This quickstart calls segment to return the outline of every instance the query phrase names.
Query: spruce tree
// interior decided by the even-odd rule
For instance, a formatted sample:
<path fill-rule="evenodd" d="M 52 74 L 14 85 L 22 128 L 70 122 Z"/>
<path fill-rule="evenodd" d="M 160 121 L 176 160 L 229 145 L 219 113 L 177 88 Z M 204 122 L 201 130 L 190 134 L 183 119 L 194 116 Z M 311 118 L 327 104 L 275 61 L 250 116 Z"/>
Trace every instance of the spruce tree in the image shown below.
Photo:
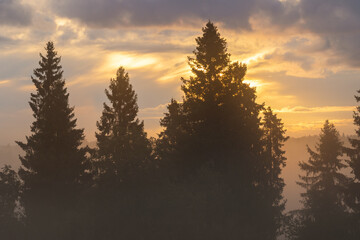
<path fill-rule="evenodd" d="M 196 99 L 202 101 L 211 101 L 215 96 L 221 86 L 221 76 L 227 68 L 230 62 L 230 55 L 227 51 L 227 47 L 226 40 L 220 36 L 217 28 L 210 20 L 203 29 L 203 36 L 196 38 L 197 47 L 193 52 L 195 56 L 193 57 L 188 57 L 188 62 L 194 76 L 188 80 L 182 79 L 184 83 L 182 87 L 186 99 Z"/>
<path fill-rule="evenodd" d="M 288 139 L 285 135 L 284 125 L 269 106 L 263 113 L 264 117 L 262 122 L 263 126 L 264 134 L 263 140 L 264 142 L 263 161 L 262 161 L 264 169 L 263 172 L 266 174 L 262 174 L 264 182 L 262 183 L 263 191 L 266 201 L 264 201 L 267 206 L 268 211 L 264 211 L 264 221 L 266 218 L 266 223 L 263 225 L 267 226 L 269 235 L 273 234 L 272 239 L 275 239 L 282 226 L 283 220 L 283 211 L 285 207 L 285 202 L 282 195 L 283 189 L 285 185 L 283 178 L 280 176 L 282 169 L 286 164 L 286 157 L 284 156 L 285 152 L 282 148 Z"/>
<path fill-rule="evenodd" d="M 31 94 L 30 104 L 35 120 L 31 126 L 31 135 L 27 137 L 25 142 L 17 142 L 25 152 L 25 156 L 20 157 L 22 165 L 19 171 L 20 176 L 24 183 L 22 198 L 26 213 L 29 234 L 35 238 L 43 239 L 46 233 L 51 233 L 56 238 L 61 238 L 61 234 L 71 234 L 70 229 L 74 229 L 73 223 L 76 213 L 76 201 L 80 186 L 86 179 L 87 160 L 86 155 L 87 149 L 80 147 L 84 138 L 83 129 L 76 128 L 76 120 L 74 116 L 74 108 L 69 106 L 69 95 L 65 86 L 62 67 L 60 63 L 61 59 L 55 50 L 53 42 L 48 42 L 45 49 L 46 55 L 40 55 L 39 67 L 35 69 L 31 78 L 36 88 L 36 92 Z"/>
<path fill-rule="evenodd" d="M 97 145 L 94 156 L 94 161 L 97 170 L 96 179 L 98 187 L 96 205 L 101 206 L 96 214 L 94 227 L 99 238 L 105 236 L 110 239 L 128 238 L 142 239 L 146 235 L 145 230 L 144 223 L 150 223 L 150 221 L 143 220 L 152 216 L 145 215 L 148 197 L 147 188 L 152 180 L 149 177 L 149 165 L 151 158 L 151 148 L 150 143 L 144 130 L 144 123 L 137 118 L 138 108 L 137 101 L 137 97 L 133 88 L 129 81 L 129 76 L 121 66 L 116 73 L 116 77 L 110 80 L 109 89 L 104 90 L 110 104 L 104 102 L 104 108 L 100 119 L 97 123 L 98 132 L 96 133 Z"/>
<path fill-rule="evenodd" d="M 301 181 L 297 183 L 307 191 L 301 194 L 303 199 L 303 209 L 294 213 L 292 224 L 291 229 L 291 238 L 309 240 L 314 239 L 348 239 L 348 233 L 346 223 L 347 216 L 346 209 L 344 205 L 344 189 L 347 182 L 347 177 L 341 171 L 345 166 L 344 161 L 341 157 L 343 153 L 343 145 L 339 138 L 339 134 L 334 125 L 326 121 L 321 131 L 319 142 L 316 147 L 316 152 L 308 147 L 308 151 L 310 155 L 308 162 L 299 162 L 300 168 L 306 173 L 300 177 Z"/>
<path fill-rule="evenodd" d="M 353 116 L 354 120 L 354 125 L 357 127 L 356 132 L 356 138 L 349 138 L 350 143 L 352 147 L 344 149 L 347 155 L 350 159 L 348 163 L 354 176 L 354 178 L 349 182 L 347 196 L 347 202 L 348 206 L 352 209 L 352 217 L 351 217 L 353 225 L 353 235 L 354 239 L 360 238 L 360 106 L 357 106 Z M 355 96 L 356 101 L 359 103 L 360 101 L 360 96 Z M 360 93 L 360 89 L 356 92 Z"/>
<path fill-rule="evenodd" d="M 264 177 L 276 176 L 279 186 L 272 195 L 281 194 L 282 186 L 277 167 L 266 169 L 264 155 L 264 131 L 261 126 L 260 112 L 264 105 L 256 103 L 256 90 L 243 82 L 247 69 L 246 65 L 236 62 L 230 62 L 230 55 L 227 51 L 226 41 L 220 35 L 213 23 L 208 22 L 203 30 L 203 35 L 196 39 L 197 45 L 193 57 L 188 58 L 193 75 L 188 79 L 182 79 L 182 90 L 184 94 L 182 102 L 172 101 L 168 107 L 168 112 L 160 122 L 164 129 L 158 138 L 157 153 L 161 163 L 174 171 L 163 171 L 176 175 L 171 178 L 176 184 L 188 189 L 189 198 L 196 198 L 199 202 L 190 204 L 197 207 L 186 213 L 185 219 L 203 216 L 208 216 L 198 222 L 197 230 L 213 238 L 240 239 L 274 239 L 277 233 L 278 223 L 273 223 L 275 218 L 279 216 L 279 211 L 274 211 L 273 204 L 277 204 L 280 210 L 282 206 L 278 196 L 264 200 L 269 194 L 268 188 L 264 186 Z M 282 153 L 271 159 L 280 167 L 284 161 Z M 186 231 L 191 231 L 192 226 L 188 226 Z M 268 230 L 270 224 L 277 225 Z M 278 143 L 282 144 L 282 139 L 278 138 Z M 270 170 L 273 174 L 266 175 Z M 266 213 L 266 220 L 262 220 Z M 278 128 L 283 129 L 279 124 Z"/>
<path fill-rule="evenodd" d="M 350 158 L 349 164 L 353 171 L 353 173 L 356 179 L 360 181 L 360 139 L 356 138 L 349 138 L 350 142 L 353 148 L 351 149 L 346 149 L 348 154 Z M 357 127 L 356 132 L 357 137 L 360 137 L 360 106 L 357 106 L 353 116 L 354 120 L 354 125 Z M 359 103 L 360 101 L 360 96 L 355 96 L 356 101 Z M 360 89 L 356 92 L 360 93 Z M 359 209 L 360 211 L 360 206 Z"/>
<path fill-rule="evenodd" d="M 110 102 L 110 105 L 104 103 L 104 109 L 100 121 L 96 123 L 99 131 L 96 134 L 98 150 L 95 157 L 98 159 L 100 178 L 111 178 L 111 184 L 119 183 L 131 180 L 128 178 L 133 178 L 138 170 L 144 167 L 150 157 L 151 150 L 149 141 L 144 130 L 144 123 L 137 118 L 138 108 L 137 101 L 137 97 L 129 81 L 129 76 L 121 66 L 117 71 L 115 78 L 111 79 L 109 89 L 105 89 L 105 93 Z"/>
<path fill-rule="evenodd" d="M 168 109 L 177 108 L 178 112 L 170 111 L 161 122 L 165 130 L 161 133 L 159 142 L 163 143 L 165 139 L 177 139 L 177 141 L 168 141 L 169 146 L 173 153 L 181 154 L 183 170 L 191 172 L 206 164 L 224 170 L 228 167 L 227 162 L 239 157 L 240 152 L 251 155 L 258 154 L 261 149 L 260 141 L 261 135 L 259 112 L 263 107 L 255 102 L 256 98 L 255 90 L 242 82 L 246 72 L 246 65 L 235 63 L 230 63 L 230 55 L 227 51 L 226 42 L 220 35 L 213 23 L 209 22 L 203 30 L 203 36 L 196 38 L 197 45 L 194 57 L 189 57 L 189 64 L 194 75 L 188 79 L 183 79 L 182 89 L 184 93 L 183 103 L 172 101 Z M 177 122 L 178 126 L 169 127 L 173 122 Z M 241 159 L 245 162 L 245 158 Z"/>

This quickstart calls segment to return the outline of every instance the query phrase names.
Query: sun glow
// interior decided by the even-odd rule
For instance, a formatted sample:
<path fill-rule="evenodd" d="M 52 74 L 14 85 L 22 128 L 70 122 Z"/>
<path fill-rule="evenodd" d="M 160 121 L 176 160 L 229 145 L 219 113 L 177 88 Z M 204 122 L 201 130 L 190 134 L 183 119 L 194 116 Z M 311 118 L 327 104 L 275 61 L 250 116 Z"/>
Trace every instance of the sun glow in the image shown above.
<path fill-rule="evenodd" d="M 243 80 L 244 83 L 249 84 L 249 86 L 253 88 L 254 87 L 258 89 L 262 87 L 263 85 L 263 83 L 259 80 L 254 80 L 246 79 L 248 80 Z"/>
<path fill-rule="evenodd" d="M 264 56 L 268 53 L 266 52 L 261 52 L 263 53 L 259 53 L 247 58 L 246 58 L 241 61 L 246 64 L 247 65 L 248 65 L 252 63 L 256 62 L 261 59 L 265 57 Z"/>
<path fill-rule="evenodd" d="M 70 23 L 71 21 L 65 18 L 57 18 L 56 17 L 55 22 L 58 27 L 65 26 L 65 25 Z"/>
<path fill-rule="evenodd" d="M 149 56 L 144 55 L 140 56 L 134 54 L 118 53 L 113 53 L 108 56 L 107 63 L 106 65 L 111 68 L 119 68 L 117 67 L 122 66 L 128 69 L 136 69 L 146 67 L 152 65 L 153 65 L 158 61 L 155 57 Z"/>
<path fill-rule="evenodd" d="M 6 84 L 10 82 L 9 80 L 2 80 L 4 81 L 0 81 L 0 85 L 2 85 Z"/>

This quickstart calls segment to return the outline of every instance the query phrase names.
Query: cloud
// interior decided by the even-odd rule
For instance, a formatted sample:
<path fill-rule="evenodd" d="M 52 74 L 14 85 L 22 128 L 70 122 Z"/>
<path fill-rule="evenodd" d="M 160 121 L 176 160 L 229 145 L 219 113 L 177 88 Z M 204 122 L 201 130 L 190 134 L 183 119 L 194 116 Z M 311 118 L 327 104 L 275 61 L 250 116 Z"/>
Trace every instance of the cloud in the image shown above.
<path fill-rule="evenodd" d="M 4 86 L 10 82 L 9 80 L 0 80 L 0 87 L 3 86 Z"/>
<path fill-rule="evenodd" d="M 313 133 L 319 132 L 320 128 L 322 128 L 324 124 L 325 120 L 316 120 L 318 121 L 304 122 L 299 122 L 291 124 L 286 124 L 286 126 L 289 132 L 297 132 L 304 131 L 308 131 L 310 130 L 315 132 Z M 337 128 L 339 128 L 343 129 L 343 127 L 351 126 L 353 119 L 349 118 L 347 119 L 330 119 L 329 121 L 334 124 Z M 347 132 L 348 134 L 352 132 L 348 130 Z"/>
<path fill-rule="evenodd" d="M 203 22 L 209 19 L 213 21 L 220 22 L 227 28 L 240 29 L 251 29 L 250 19 L 253 14 L 258 13 L 266 14 L 271 21 L 279 25 L 289 25 L 299 20 L 299 14 L 296 9 L 290 3 L 276 0 L 219 0 L 197 1 L 185 0 L 181 1 L 175 0 L 155 0 L 151 1 L 137 0 L 106 0 L 102 1 L 92 0 L 81 0 L 77 1 L 67 0 L 62 1 L 51 1 L 52 5 L 55 12 L 64 17 L 74 18 L 91 27 L 101 27 L 110 28 L 134 26 L 166 26 L 175 24 L 187 25 L 191 25 L 195 23 L 199 20 Z"/>
<path fill-rule="evenodd" d="M 304 71 L 312 68 L 314 61 L 310 54 L 328 51 L 327 64 L 331 67 L 341 64 L 350 68 L 360 68 L 360 32 L 356 29 L 360 29 L 360 1 L 316 0 L 217 0 L 196 1 L 186 0 L 181 1 L 175 0 L 79 0 L 75 1 L 69 0 L 58 1 L 54 0 L 48 0 L 53 12 L 59 16 L 75 20 L 88 27 L 87 32 L 89 40 L 98 40 L 107 50 L 120 50 L 149 52 L 174 51 L 188 51 L 190 45 L 182 45 L 177 42 L 162 42 L 167 36 L 162 36 L 158 30 L 162 28 L 167 29 L 171 28 L 176 30 L 179 38 L 182 32 L 197 29 L 209 19 L 217 23 L 223 29 L 227 29 L 232 31 L 255 32 L 265 31 L 278 34 L 283 36 L 287 34 L 294 39 L 285 46 L 288 50 L 288 54 L 283 56 L 285 61 L 297 62 Z M 143 33 L 136 33 L 137 38 L 130 42 L 108 36 L 105 29 L 124 29 L 128 30 L 143 29 Z M 152 30 L 158 34 L 159 42 L 153 38 L 149 41 L 138 41 L 150 35 Z M 293 47 L 311 56 L 297 56 L 292 55 L 294 49 L 289 49 Z M 316 36 L 315 42 L 300 37 L 304 34 Z M 67 39 L 75 36 L 69 29 L 63 37 Z M 101 39 L 105 39 L 104 32 L 108 41 L 101 42 Z M 110 34 L 120 35 L 115 30 Z M 295 31 L 298 35 L 293 37 Z"/>
<path fill-rule="evenodd" d="M 108 28 L 134 26 L 161 26 L 183 22 L 188 23 L 193 21 L 194 19 L 211 17 L 216 19 L 222 17 L 223 10 L 228 9 L 232 12 L 239 7 L 231 8 L 225 7 L 235 2 L 226 0 L 224 3 L 219 1 L 212 1 L 211 4 L 201 1 L 194 2 L 187 0 L 183 1 L 169 0 L 142 1 L 138 0 L 125 0 L 121 1 L 115 0 L 106 0 L 102 1 L 90 0 L 82 0 L 76 1 L 66 0 L 64 1 L 53 1 L 52 4 L 54 11 L 63 16 L 77 19 L 89 26 L 96 27 L 103 27 Z M 241 22 L 244 27 L 249 26 L 247 21 L 249 13 L 245 14 L 239 14 L 239 20 L 246 20 Z M 242 5 L 244 9 L 249 9 L 252 5 L 250 0 L 246 0 Z"/>
<path fill-rule="evenodd" d="M 299 7 L 302 13 L 303 25 L 308 29 L 314 32 L 321 33 L 334 33 L 338 34 L 351 33 L 355 31 L 360 28 L 360 2 L 352 0 L 341 1 L 335 0 L 301 0 L 299 3 Z"/>
<path fill-rule="evenodd" d="M 275 60 L 279 61 L 280 62 L 290 62 L 299 64 L 302 69 L 302 70 L 307 71 L 312 69 L 312 66 L 314 62 L 314 59 L 310 56 L 302 55 L 297 53 L 286 51 L 288 52 L 281 53 L 277 51 L 273 52 L 273 53 L 265 55 L 264 59 L 268 61 Z"/>
<path fill-rule="evenodd" d="M 139 109 L 139 115 L 141 119 L 154 119 L 158 120 L 163 117 L 164 113 L 167 112 L 167 108 L 168 104 L 161 104 L 155 107 L 152 107 Z"/>
<path fill-rule="evenodd" d="M 291 49 L 297 49 L 297 51 L 300 51 L 305 53 L 309 53 L 313 54 L 317 52 L 322 52 L 327 50 L 331 48 L 331 44 L 329 40 L 329 39 L 324 38 L 320 37 L 311 39 L 301 36 L 296 36 L 289 39 L 284 45 L 286 48 Z"/>
<path fill-rule="evenodd" d="M 25 26 L 30 25 L 32 18 L 31 10 L 29 6 L 23 4 L 18 0 L 0 0 L 0 25 L 22 26 Z"/>
<path fill-rule="evenodd" d="M 353 96 L 358 88 L 360 79 L 358 71 L 340 71 L 335 73 L 331 72 L 325 72 L 323 77 L 313 78 L 310 72 L 308 77 L 301 77 L 291 76 L 284 72 L 271 72 L 266 71 L 262 72 L 253 73 L 247 77 L 262 80 L 265 82 L 275 83 L 271 86 L 277 87 L 276 92 L 276 96 L 284 96 L 289 95 L 296 96 L 296 101 L 291 104 L 293 106 L 299 105 L 312 106 L 349 106 L 353 105 L 355 101 Z M 287 101 L 279 102 L 280 108 L 289 106 L 290 105 Z M 271 96 L 275 94 L 268 91 L 263 98 L 268 99 L 268 95 Z"/>
<path fill-rule="evenodd" d="M 13 46 L 16 42 L 17 44 L 17 41 L 5 36 L 1 36 L 0 34 L 0 47 L 8 47 Z"/>
<path fill-rule="evenodd" d="M 349 0 L 345 1 L 331 0 L 301 0 L 298 7 L 302 14 L 302 20 L 301 29 L 320 36 L 326 44 L 332 50 L 332 54 L 327 63 L 331 65 L 345 64 L 356 69 L 360 66 L 360 34 L 358 30 L 360 27 L 360 2 Z"/>
<path fill-rule="evenodd" d="M 274 110 L 275 112 L 288 113 L 321 113 L 340 112 L 351 112 L 355 110 L 355 106 L 331 106 L 317 107 L 313 107 L 295 106 L 297 107 L 287 108 L 283 108 L 278 110 Z"/>

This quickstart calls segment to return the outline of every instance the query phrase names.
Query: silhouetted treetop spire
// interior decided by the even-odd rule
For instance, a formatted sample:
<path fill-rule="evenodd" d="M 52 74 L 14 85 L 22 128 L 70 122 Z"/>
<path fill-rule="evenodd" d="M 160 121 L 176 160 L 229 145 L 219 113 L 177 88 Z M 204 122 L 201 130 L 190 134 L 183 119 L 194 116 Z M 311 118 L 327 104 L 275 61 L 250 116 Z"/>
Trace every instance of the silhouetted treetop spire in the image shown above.
<path fill-rule="evenodd" d="M 352 146 L 352 148 L 346 148 L 345 150 L 347 154 L 350 158 L 349 164 L 352 169 L 354 175 L 355 175 L 356 179 L 360 180 L 360 129 L 360 106 L 359 104 L 353 114 L 354 124 L 357 128 L 355 131 L 357 136 L 357 138 L 350 138 L 349 140 Z M 355 96 L 356 101 L 359 103 L 360 101 L 360 96 Z M 356 92 L 360 93 L 360 89 Z"/>
<path fill-rule="evenodd" d="M 57 56 L 53 42 L 48 42 L 45 49 L 46 55 L 40 55 L 39 67 L 35 69 L 31 78 L 36 88 L 35 93 L 31 93 L 30 104 L 35 119 L 31 126 L 31 135 L 27 137 L 25 142 L 17 142 L 26 154 L 20 157 L 22 165 L 19 171 L 19 175 L 23 181 L 22 198 L 26 212 L 28 228 L 35 239 L 42 239 L 41 235 L 45 232 L 52 232 L 55 237 L 62 226 L 56 229 L 50 220 L 55 216 L 59 219 L 65 218 L 77 211 L 74 208 L 79 191 L 88 179 L 88 169 L 87 148 L 82 148 L 81 145 L 84 138 L 83 129 L 77 129 L 74 108 L 69 106 L 69 95 L 65 86 L 62 68 L 60 64 L 61 58 Z"/>
<path fill-rule="evenodd" d="M 144 128 L 144 123 L 137 118 L 138 108 L 137 101 L 137 97 L 129 81 L 129 77 L 124 68 L 121 67 L 117 70 L 116 77 L 110 80 L 109 89 L 104 90 L 111 104 L 104 103 L 104 109 L 100 121 L 97 122 L 98 131 L 96 134 L 98 148 L 96 154 L 96 158 L 99 164 L 99 174 L 106 181 L 113 185 L 114 181 L 121 182 L 127 178 L 135 176 L 135 171 L 139 170 L 149 158 L 150 154 L 150 146 Z"/>
<path fill-rule="evenodd" d="M 293 213 L 293 219 L 289 229 L 291 239 L 348 239 L 345 221 L 347 214 L 344 204 L 344 189 L 349 179 L 340 171 L 346 167 L 342 158 L 343 145 L 338 132 L 333 124 L 327 120 L 321 130 L 319 142 L 316 146 L 316 152 L 308 147 L 308 152 L 310 156 L 307 162 L 303 161 L 299 163 L 300 168 L 306 173 L 300 176 L 301 181 L 297 183 L 302 187 L 306 189 L 306 192 L 301 194 L 304 207 L 300 210 Z"/>
<path fill-rule="evenodd" d="M 360 100 L 360 96 L 356 94 L 355 98 L 358 104 L 353 114 L 354 123 L 355 127 L 356 137 L 349 138 L 350 143 L 351 147 L 344 148 L 345 152 L 350 159 L 347 162 L 351 170 L 354 175 L 354 177 L 349 183 L 347 187 L 349 193 L 346 200 L 348 205 L 352 211 L 353 228 L 355 233 L 356 239 L 358 239 L 360 235 L 360 104 L 359 106 Z M 356 92 L 360 94 L 360 89 Z"/>
<path fill-rule="evenodd" d="M 197 47 L 194 51 L 195 57 L 189 57 L 189 63 L 191 67 L 193 72 L 197 75 L 199 71 L 203 71 L 208 77 L 212 77 L 221 72 L 227 66 L 230 61 L 230 55 L 227 51 L 227 47 L 226 40 L 221 37 L 216 26 L 210 21 L 209 21 L 203 29 L 203 36 L 196 38 Z"/>
<path fill-rule="evenodd" d="M 26 156 L 21 158 L 23 165 L 27 171 L 42 175 L 48 175 L 65 179 L 70 182 L 77 181 L 84 170 L 85 165 L 84 149 L 78 150 L 83 139 L 83 129 L 76 129 L 76 120 L 74 117 L 74 108 L 69 107 L 69 95 L 65 86 L 65 81 L 62 76 L 63 72 L 60 62 L 61 59 L 54 50 L 54 45 L 51 41 L 46 44 L 46 56 L 40 55 L 39 67 L 35 69 L 31 78 L 36 88 L 36 92 L 31 94 L 30 102 L 29 103 L 35 119 L 31 127 L 32 135 L 27 138 L 27 143 L 17 143 L 26 151 Z M 21 170 L 20 173 L 25 173 Z"/>
<path fill-rule="evenodd" d="M 203 35 L 197 38 L 196 39 L 197 46 L 193 52 L 195 56 L 191 57 L 188 57 L 188 63 L 194 75 L 187 80 L 182 78 L 183 83 L 182 88 L 186 98 L 191 98 L 199 100 L 214 100 L 213 98 L 218 92 L 222 91 L 224 76 L 224 74 L 230 66 L 230 55 L 227 51 L 227 47 L 226 40 L 220 36 L 220 34 L 217 28 L 210 20 L 203 29 Z"/>
<path fill-rule="evenodd" d="M 40 67 L 35 69 L 34 68 L 34 73 L 35 79 L 33 76 L 32 79 L 34 83 L 35 84 L 39 84 L 39 80 L 44 81 L 43 86 L 44 88 L 48 88 L 51 84 L 53 81 L 62 79 L 62 75 L 63 73 L 61 64 L 60 66 L 61 57 L 57 57 L 57 53 L 58 52 L 54 51 L 54 46 L 53 42 L 48 42 L 45 49 L 46 51 L 46 56 L 44 56 L 40 52 L 41 61 L 39 61 L 39 63 Z M 38 87 L 38 85 L 35 86 Z"/>

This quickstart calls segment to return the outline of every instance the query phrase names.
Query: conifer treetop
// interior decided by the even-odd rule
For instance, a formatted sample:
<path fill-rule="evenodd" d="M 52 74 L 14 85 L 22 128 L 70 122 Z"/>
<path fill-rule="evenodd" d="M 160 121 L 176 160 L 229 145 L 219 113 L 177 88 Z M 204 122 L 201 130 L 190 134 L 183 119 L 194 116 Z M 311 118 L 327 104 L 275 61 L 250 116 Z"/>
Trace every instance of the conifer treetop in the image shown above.
<path fill-rule="evenodd" d="M 202 28 L 203 34 L 201 37 L 196 38 L 197 47 L 193 52 L 196 57 L 188 57 L 190 67 L 191 67 L 194 74 L 197 75 L 201 72 L 205 73 L 208 77 L 212 77 L 219 73 L 226 68 L 230 61 L 230 55 L 227 51 L 227 44 L 225 39 L 221 37 L 219 32 L 216 26 L 210 21 L 206 25 L 206 27 Z"/>
<path fill-rule="evenodd" d="M 29 105 L 33 111 L 33 115 L 35 119 L 31 126 L 32 135 L 28 137 L 26 143 L 17 142 L 21 148 L 25 151 L 26 155 L 20 158 L 23 166 L 20 175 L 24 179 L 29 173 L 47 178 L 62 179 L 66 182 L 76 182 L 84 173 L 86 158 L 85 156 L 86 148 L 79 148 L 84 138 L 83 129 L 76 129 L 77 121 L 74 114 L 74 108 L 69 106 L 69 97 L 63 76 L 62 66 L 60 65 L 61 57 L 58 57 L 53 42 L 46 43 L 46 55 L 40 54 L 39 67 L 35 68 L 31 78 L 36 88 L 36 92 L 31 94 Z"/>
<path fill-rule="evenodd" d="M 97 146 L 96 156 L 98 168 L 97 173 L 103 182 L 112 184 L 112 181 L 122 182 L 125 179 L 133 178 L 136 174 L 134 172 L 138 171 L 144 163 L 149 159 L 150 153 L 150 146 L 144 130 L 144 124 L 137 118 L 138 108 L 136 94 L 129 81 L 129 75 L 122 66 L 117 70 L 115 78 L 110 79 L 110 83 L 109 88 L 104 91 L 110 103 L 104 103 L 104 108 L 100 119 L 97 123 L 98 132 L 96 132 Z"/>

